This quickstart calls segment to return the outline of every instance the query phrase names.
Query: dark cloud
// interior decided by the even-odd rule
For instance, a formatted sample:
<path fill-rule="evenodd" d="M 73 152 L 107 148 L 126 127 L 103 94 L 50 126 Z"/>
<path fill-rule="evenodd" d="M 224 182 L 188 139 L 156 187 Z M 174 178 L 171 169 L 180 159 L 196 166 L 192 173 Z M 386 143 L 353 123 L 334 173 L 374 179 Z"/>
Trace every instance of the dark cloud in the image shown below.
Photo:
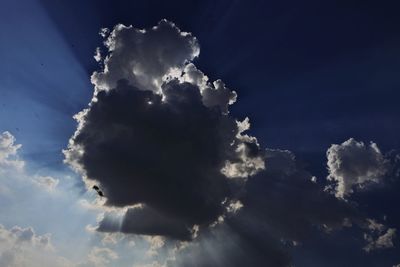
<path fill-rule="evenodd" d="M 143 203 L 160 212 L 160 216 L 176 218 L 182 224 L 190 226 L 197 224 L 208 224 L 216 220 L 225 210 L 223 202 L 233 196 L 231 181 L 220 172 L 226 160 L 241 161 L 236 158 L 236 143 L 246 146 L 252 144 L 238 139 L 238 128 L 234 119 L 221 113 L 219 107 L 209 108 L 204 106 L 199 89 L 194 84 L 172 80 L 162 85 L 163 101 L 161 96 L 151 91 L 140 90 L 121 80 L 116 88 L 108 91 L 100 91 L 83 116 L 81 127 L 73 139 L 74 145 L 67 154 L 68 160 L 83 168 L 88 179 L 98 182 L 107 200 L 106 205 L 118 207 L 123 207 Z"/>
<path fill-rule="evenodd" d="M 131 84 L 141 89 L 155 91 L 159 91 L 163 76 L 167 74 L 175 68 L 181 68 L 185 63 L 194 59 L 199 53 L 199 46 L 196 38 L 189 33 L 182 32 L 172 23 L 162 19 L 156 26 L 150 29 L 136 29 L 131 26 L 116 25 L 109 35 L 107 29 L 101 32 L 103 37 L 107 37 L 105 45 L 110 53 L 104 60 L 105 67 L 103 71 L 93 73 L 92 77 L 92 81 L 98 89 L 111 89 L 115 87 L 120 79 L 125 79 Z"/>
<path fill-rule="evenodd" d="M 170 266 L 232 266 L 291 266 L 290 250 L 296 245 L 302 244 L 318 233 L 329 233 L 354 225 L 369 231 L 370 223 L 356 208 L 355 203 L 348 202 L 337 198 L 328 192 L 324 191 L 322 186 L 312 181 L 312 175 L 304 169 L 302 165 L 290 151 L 267 149 L 265 153 L 266 170 L 252 177 L 247 181 L 243 195 L 239 199 L 244 206 L 235 214 L 231 214 L 225 218 L 223 222 L 213 228 L 200 232 L 198 238 L 176 254 L 176 261 L 170 262 Z"/>
<path fill-rule="evenodd" d="M 262 266 L 277 267 L 290 266 L 291 260 L 289 253 L 280 242 L 261 232 L 257 228 L 253 228 L 254 225 L 236 221 L 230 221 L 210 229 L 204 232 L 194 241 L 188 244 L 176 252 L 175 259 L 167 262 L 167 267 L 180 266 L 207 267 L 223 267 L 228 266 L 232 267 L 253 266 Z"/>
<path fill-rule="evenodd" d="M 101 232 L 118 232 L 145 235 L 159 235 L 182 240 L 188 240 L 192 239 L 194 233 L 191 225 L 185 223 L 177 219 L 170 216 L 166 216 L 154 209 L 147 206 L 141 205 L 143 206 L 128 209 L 123 216 L 119 216 L 116 214 L 110 213 L 106 213 L 105 216 L 100 223 L 97 230 Z"/>
<path fill-rule="evenodd" d="M 369 231 L 370 223 L 358 209 L 356 204 L 331 193 L 308 172 L 290 151 L 269 149 L 261 150 L 256 138 L 245 133 L 250 127 L 249 118 L 239 122 L 230 116 L 228 107 L 236 101 L 236 93 L 219 80 L 212 82 L 191 61 L 200 53 L 197 41 L 192 35 L 180 31 L 173 23 L 163 20 L 155 27 L 144 30 L 118 25 L 110 32 L 103 30 L 102 34 L 108 37 L 105 42 L 108 54 L 103 61 L 104 69 L 91 75 L 95 88 L 94 96 L 87 109 L 76 115 L 78 126 L 65 153 L 67 163 L 81 173 L 88 188 L 98 186 L 106 200 L 105 205 L 115 211 L 106 212 L 97 230 L 103 232 L 119 232 L 146 235 L 157 235 L 190 242 L 173 249 L 175 256 L 167 259 L 169 266 L 291 266 L 289 251 L 291 246 L 304 242 L 316 232 L 329 232 L 354 225 Z M 367 146 L 352 139 L 340 145 L 332 146 L 328 153 L 329 178 L 338 182 L 341 196 L 350 191 L 353 185 L 376 179 L 377 175 L 383 172 L 386 162 L 375 144 Z M 389 247 L 386 236 L 382 242 L 372 238 L 365 241 L 386 244 L 380 247 Z M 340 186 L 346 180 L 347 187 Z"/>
<path fill-rule="evenodd" d="M 238 191 L 238 183 L 233 177 L 247 177 L 256 173 L 264 168 L 263 156 L 256 139 L 242 133 L 249 128 L 249 122 L 238 122 L 228 114 L 228 106 L 236 100 L 236 94 L 228 89 L 221 81 L 209 82 L 207 77 L 190 62 L 199 52 L 197 40 L 188 33 L 181 32 L 173 23 L 163 20 L 154 28 L 143 30 L 117 25 L 109 35 L 105 43 L 110 54 L 104 59 L 104 70 L 93 74 L 92 81 L 96 89 L 88 108 L 75 116 L 80 124 L 65 153 L 67 162 L 83 175 L 88 186 L 98 185 L 105 197 L 107 206 L 123 208 L 138 204 L 146 205 L 144 210 L 130 209 L 125 216 L 123 226 L 119 231 L 143 234 L 165 235 L 186 240 L 193 226 L 211 224 L 227 212 Z M 164 230 L 160 223 L 151 223 L 143 228 L 144 222 L 157 221 L 164 221 Z M 142 224 L 136 221 L 139 217 L 144 220 Z M 107 29 L 101 33 L 107 35 Z"/>
<path fill-rule="evenodd" d="M 269 234 L 278 239 L 279 238 L 301 242 L 311 235 L 314 230 L 330 230 L 342 227 L 348 221 L 361 224 L 363 220 L 361 215 L 350 203 L 336 198 L 332 195 L 324 191 L 320 185 L 312 181 L 312 175 L 304 169 L 291 152 L 286 150 L 276 150 L 266 149 L 266 170 L 249 180 L 246 187 L 247 193 L 241 200 L 245 208 L 241 209 L 239 216 L 246 218 L 254 218 L 254 220 L 260 222 L 260 228 L 269 229 Z"/>

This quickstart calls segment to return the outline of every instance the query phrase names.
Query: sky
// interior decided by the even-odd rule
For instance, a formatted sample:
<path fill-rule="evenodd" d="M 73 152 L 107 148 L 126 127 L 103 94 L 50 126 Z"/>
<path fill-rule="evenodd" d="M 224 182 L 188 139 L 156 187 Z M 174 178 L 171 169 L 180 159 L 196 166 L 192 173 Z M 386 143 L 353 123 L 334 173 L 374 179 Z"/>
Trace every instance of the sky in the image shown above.
<path fill-rule="evenodd" d="M 400 95 L 400 22 L 395 1 L 197 1 L 23 0 L 19 1 L 1 0 L 0 5 L 0 177 L 0 266 L 10 267 L 39 266 L 66 267 L 177 267 L 294 266 L 298 267 L 329 266 L 400 266 L 399 232 L 400 174 L 400 109 L 398 103 Z"/>

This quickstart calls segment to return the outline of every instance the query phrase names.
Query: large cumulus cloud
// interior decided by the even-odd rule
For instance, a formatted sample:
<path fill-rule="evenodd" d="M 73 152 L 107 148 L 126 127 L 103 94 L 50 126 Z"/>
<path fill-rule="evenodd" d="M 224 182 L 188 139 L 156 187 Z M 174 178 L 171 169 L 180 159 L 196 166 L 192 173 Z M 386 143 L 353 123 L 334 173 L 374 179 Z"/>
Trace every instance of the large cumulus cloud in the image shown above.
<path fill-rule="evenodd" d="M 375 144 L 365 145 L 352 139 L 340 145 L 333 145 L 328 152 L 329 179 L 338 182 L 336 196 L 332 194 L 308 172 L 290 151 L 275 149 L 260 149 L 257 139 L 246 132 L 250 129 L 249 119 L 237 120 L 230 115 L 229 108 L 237 99 L 237 95 L 220 80 L 212 81 L 192 63 L 199 54 L 199 43 L 191 34 L 182 32 L 173 23 L 163 20 L 151 29 L 137 29 L 118 24 L 111 32 L 103 29 L 107 54 L 103 60 L 97 52 L 96 57 L 105 67 L 91 76 L 95 88 L 93 97 L 87 108 L 75 116 L 78 126 L 65 151 L 65 161 L 81 174 L 87 187 L 98 186 L 104 194 L 106 211 L 96 230 L 102 232 L 118 232 L 165 237 L 169 240 L 186 241 L 172 248 L 173 255 L 155 264 L 162 266 L 290 266 L 291 260 L 287 248 L 305 241 L 316 232 L 329 232 L 346 227 L 356 226 L 366 231 L 365 241 L 372 249 L 390 247 L 388 235 L 381 238 L 371 235 L 370 222 L 364 214 L 357 210 L 357 205 L 344 199 L 354 186 L 376 181 L 385 170 L 386 162 Z"/>
<path fill-rule="evenodd" d="M 163 20 L 159 25 L 149 30 L 139 30 L 132 27 L 116 26 L 106 41 L 110 54 L 104 61 L 104 72 L 94 74 L 92 78 L 97 90 L 88 108 L 76 116 L 79 125 L 65 153 L 67 162 L 82 173 L 88 186 L 98 185 L 106 197 L 106 205 L 119 208 L 124 208 L 143 203 L 142 209 L 148 209 L 152 211 L 141 211 L 149 219 L 149 214 L 157 214 L 152 220 L 157 222 L 161 218 L 166 218 L 165 224 L 154 223 L 154 229 L 141 230 L 137 227 L 126 226 L 127 222 L 133 221 L 130 217 L 137 213 L 134 208 L 125 214 L 124 232 L 166 234 L 165 226 L 177 221 L 177 225 L 168 229 L 176 229 L 176 233 L 172 233 L 168 230 L 169 235 L 182 239 L 184 232 L 191 232 L 194 225 L 208 225 L 215 221 L 227 211 L 227 207 L 237 194 L 237 182 L 234 175 L 227 177 L 222 170 L 227 163 L 242 166 L 239 178 L 254 174 L 263 169 L 263 155 L 255 138 L 243 134 L 246 129 L 240 129 L 240 123 L 230 116 L 226 107 L 233 103 L 236 96 L 220 80 L 213 84 L 191 65 L 185 66 L 183 64 L 192 60 L 198 49 L 195 39 L 189 34 L 183 33 L 173 24 Z M 141 73 L 155 83 L 145 81 L 137 73 L 137 68 L 141 69 Z M 203 76 L 204 85 L 193 78 L 196 71 L 198 76 Z M 168 71 L 173 69 L 174 73 L 167 77 Z"/>

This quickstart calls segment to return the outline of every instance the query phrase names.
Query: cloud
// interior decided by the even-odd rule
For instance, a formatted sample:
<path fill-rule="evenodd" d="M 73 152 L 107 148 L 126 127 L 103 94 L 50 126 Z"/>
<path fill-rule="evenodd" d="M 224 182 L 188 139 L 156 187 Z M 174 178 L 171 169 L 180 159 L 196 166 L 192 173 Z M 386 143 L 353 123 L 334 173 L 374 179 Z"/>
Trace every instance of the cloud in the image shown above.
<path fill-rule="evenodd" d="M 364 239 L 368 241 L 368 245 L 363 248 L 368 252 L 372 250 L 379 249 L 390 248 L 394 247 L 393 239 L 395 238 L 396 234 L 396 229 L 392 228 L 389 228 L 385 233 L 379 236 L 375 239 L 374 239 L 370 235 L 366 234 Z"/>
<path fill-rule="evenodd" d="M 224 167 L 220 170 L 226 177 L 233 178 L 246 178 L 252 176 L 265 169 L 265 163 L 264 154 L 260 152 L 259 145 L 256 138 L 242 133 L 250 129 L 249 119 L 246 117 L 244 121 L 236 121 L 237 125 L 238 132 L 236 138 L 243 142 L 238 144 L 235 150 L 237 156 L 237 160 L 226 160 Z"/>
<path fill-rule="evenodd" d="M 163 77 L 175 68 L 182 68 L 185 63 L 192 60 L 199 55 L 199 46 L 196 38 L 189 33 L 183 32 L 172 23 L 166 20 L 161 20 L 157 25 L 150 29 L 136 29 L 131 26 L 125 26 L 121 24 L 116 25 L 109 35 L 107 35 L 107 30 L 101 31 L 104 37 L 108 36 L 104 44 L 110 53 L 104 61 L 105 67 L 103 71 L 93 73 L 92 78 L 92 82 L 97 88 L 108 90 L 116 87 L 119 80 L 125 79 L 132 85 L 142 90 L 159 91 L 159 87 L 163 81 Z"/>
<path fill-rule="evenodd" d="M 44 176 L 32 174 L 27 173 L 24 167 L 25 163 L 19 156 L 19 149 L 23 146 L 20 144 L 16 144 L 16 139 L 10 132 L 6 131 L 0 135 L 0 195 L 6 196 L 10 196 L 14 193 L 11 187 L 15 187 L 17 180 L 20 184 L 24 183 L 28 185 L 33 184 L 49 192 L 53 192 L 59 183 L 59 179 L 54 178 L 50 176 Z M 12 181 L 8 181 L 11 176 L 13 179 Z"/>
<path fill-rule="evenodd" d="M 327 179 L 336 183 L 335 192 L 336 196 L 339 197 L 344 198 L 352 193 L 355 188 L 361 188 L 373 183 L 380 183 L 388 170 L 388 163 L 384 156 L 376 144 L 372 142 L 368 145 L 351 138 L 339 145 L 333 144 L 327 151 L 328 162 L 327 162 L 329 174 Z"/>
<path fill-rule="evenodd" d="M 20 144 L 15 144 L 16 139 L 15 138 L 10 132 L 6 131 L 0 134 L 0 172 L 5 171 L 5 169 L 11 168 L 16 169 L 22 169 L 24 165 L 24 162 L 17 157 L 17 153 L 21 146 Z"/>
<path fill-rule="evenodd" d="M 51 242 L 51 234 L 37 235 L 32 227 L 23 228 L 19 226 L 15 226 L 9 229 L 6 228 L 2 225 L 0 225 L 0 266 L 9 267 L 16 267 L 25 266 L 36 267 L 45 266 L 66 267 L 70 267 L 71 263 L 66 259 L 54 253 L 54 248 Z"/>
<path fill-rule="evenodd" d="M 105 247 L 100 247 L 94 246 L 89 252 L 86 260 L 73 266 L 74 267 L 104 267 L 112 265 L 112 264 L 115 260 L 119 259 L 119 255 L 113 250 L 109 248 Z"/>
<path fill-rule="evenodd" d="M 193 230 L 191 226 L 186 224 L 175 218 L 165 216 L 156 210 L 145 205 L 140 205 L 139 207 L 129 208 L 123 216 L 110 212 L 106 213 L 97 230 L 101 232 L 113 232 L 132 233 L 144 235 L 160 235 L 175 238 L 182 240 L 188 240 L 192 238 Z"/>
<path fill-rule="evenodd" d="M 263 155 L 255 138 L 244 134 L 245 128 L 227 113 L 227 107 L 237 96 L 218 80 L 212 84 L 205 78 L 194 79 L 195 66 L 187 65 L 199 52 L 197 40 L 189 34 L 182 32 L 173 24 L 164 20 L 148 31 L 117 25 L 106 42 L 110 54 L 105 58 L 103 72 L 93 73 L 92 80 L 96 88 L 90 106 L 76 116 L 79 125 L 65 152 L 66 162 L 82 174 L 88 187 L 98 184 L 106 199 L 106 206 L 124 208 L 139 204 L 146 205 L 143 209 L 128 209 L 119 231 L 141 234 L 165 235 L 181 239 L 188 239 L 195 225 L 209 225 L 229 210 L 225 207 L 235 198 L 237 181 L 231 180 L 229 176 L 249 177 L 264 169 Z M 229 174 L 221 170 L 231 163 Z M 104 222 L 99 229 L 106 231 Z M 164 77 L 173 69 L 172 76 Z"/>
<path fill-rule="evenodd" d="M 293 153 L 287 150 L 271 149 L 265 149 L 265 170 L 252 177 L 246 183 L 244 193 L 239 199 L 243 206 L 235 213 L 225 217 L 223 221 L 210 228 L 199 231 L 197 238 L 187 245 L 176 251 L 175 255 L 167 261 L 167 266 L 217 266 L 292 266 L 292 260 L 289 252 L 291 247 L 307 242 L 311 238 L 321 234 L 330 234 L 345 228 L 356 227 L 367 232 L 364 236 L 367 243 L 364 249 L 368 251 L 379 248 L 383 249 L 392 247 L 394 229 L 367 218 L 357 208 L 357 204 L 336 197 L 324 190 L 324 186 L 312 181 L 313 176 L 303 168 L 302 163 L 298 161 Z"/>
<path fill-rule="evenodd" d="M 219 267 L 230 266 L 230 267 L 253 266 L 268 266 L 275 267 L 290 266 L 291 261 L 289 253 L 284 250 L 279 241 L 275 240 L 264 233 L 258 232 L 258 228 L 251 228 L 255 225 L 248 224 L 244 225 L 237 225 L 233 222 L 228 224 L 221 224 L 202 233 L 196 240 L 177 250 L 173 258 L 168 259 L 166 265 L 169 267 L 185 266 L 202 267 L 210 266 Z"/>
<path fill-rule="evenodd" d="M 331 233 L 346 227 L 357 227 L 370 233 L 379 228 L 379 223 L 368 220 L 355 203 L 343 199 L 355 188 L 379 181 L 386 172 L 386 160 L 374 142 L 369 145 L 351 139 L 340 145 L 332 145 L 328 151 L 329 180 L 338 183 L 334 196 L 298 161 L 293 153 L 287 150 L 261 149 L 257 139 L 246 132 L 250 129 L 249 119 L 237 120 L 229 114 L 229 108 L 237 99 L 237 95 L 220 80 L 212 81 L 192 63 L 199 54 L 199 45 L 195 37 L 178 29 L 173 23 L 163 20 L 152 29 L 137 29 L 131 26 L 117 25 L 112 31 L 102 30 L 108 55 L 101 56 L 96 52 L 103 69 L 91 75 L 95 93 L 87 108 L 74 116 L 79 124 L 64 153 L 66 162 L 81 175 L 87 188 L 99 187 L 104 196 L 103 214 L 96 231 L 108 234 L 117 232 L 149 236 L 157 240 L 146 254 L 158 258 L 146 263 L 158 266 L 291 266 L 289 250 L 294 244 L 300 244 L 317 233 Z M 387 232 L 365 238 L 374 247 L 387 248 L 393 231 L 388 228 Z"/>
<path fill-rule="evenodd" d="M 208 77 L 204 73 L 197 69 L 193 63 L 188 63 L 185 67 L 183 71 L 183 75 L 178 78 L 182 81 L 197 85 L 199 87 L 204 105 L 211 108 L 217 106 L 218 106 L 224 114 L 228 113 L 228 107 L 236 102 L 237 96 L 236 92 L 229 90 L 221 80 L 217 80 L 213 82 L 210 82 Z"/>
<path fill-rule="evenodd" d="M 175 251 L 174 256 L 166 260 L 167 266 L 196 266 L 200 267 L 213 266 L 217 267 L 230 266 L 275 266 L 279 267 L 292 265 L 292 260 L 289 251 L 294 245 L 306 242 L 311 238 L 320 234 L 333 233 L 343 228 L 356 227 L 368 231 L 382 227 L 386 227 L 370 219 L 366 219 L 362 213 L 357 210 L 357 205 L 336 197 L 325 191 L 324 187 L 312 181 L 312 175 L 304 169 L 293 153 L 287 150 L 265 149 L 265 171 L 259 173 L 249 179 L 246 184 L 243 193 L 239 199 L 241 206 L 239 210 L 224 217 L 222 221 L 206 229 L 202 228 L 194 240 Z"/>
<path fill-rule="evenodd" d="M 336 198 L 323 190 L 320 185 L 312 182 L 312 175 L 303 168 L 301 163 L 297 161 L 295 156 L 292 152 L 285 150 L 266 149 L 266 170 L 249 180 L 246 189 L 246 193 L 241 200 L 244 207 L 239 213 L 239 219 L 249 220 L 253 220 L 257 222 L 260 228 L 268 229 L 269 235 L 273 236 L 277 239 L 285 239 L 289 241 L 302 241 L 318 230 L 329 230 L 342 228 L 345 221 L 348 220 L 361 224 L 363 220 L 362 216 L 351 204 Z"/>
<path fill-rule="evenodd" d="M 101 51 L 99 47 L 97 47 L 95 51 L 94 59 L 98 62 L 100 62 L 102 60 Z"/>
<path fill-rule="evenodd" d="M 143 264 L 133 265 L 133 267 L 162 267 L 164 266 L 159 263 L 155 261 L 154 262 L 146 264 Z"/>
<path fill-rule="evenodd" d="M 394 239 L 396 236 L 396 229 L 392 228 L 389 228 L 382 224 L 378 223 L 374 220 L 370 219 L 368 219 L 368 226 L 369 232 L 365 233 L 364 234 L 364 238 L 367 242 L 367 244 L 363 249 L 368 252 L 372 251 L 373 250 L 390 248 L 394 247 Z"/>
<path fill-rule="evenodd" d="M 36 246 L 47 249 L 51 249 L 52 246 L 50 242 L 50 234 L 46 234 L 41 236 L 40 235 L 36 235 L 32 227 L 22 228 L 18 226 L 15 226 L 8 230 L 2 225 L 0 225 L 0 234 L 2 241 L 7 240 L 7 242 L 12 242 L 22 244 L 27 243 L 33 245 L 31 246 Z"/>

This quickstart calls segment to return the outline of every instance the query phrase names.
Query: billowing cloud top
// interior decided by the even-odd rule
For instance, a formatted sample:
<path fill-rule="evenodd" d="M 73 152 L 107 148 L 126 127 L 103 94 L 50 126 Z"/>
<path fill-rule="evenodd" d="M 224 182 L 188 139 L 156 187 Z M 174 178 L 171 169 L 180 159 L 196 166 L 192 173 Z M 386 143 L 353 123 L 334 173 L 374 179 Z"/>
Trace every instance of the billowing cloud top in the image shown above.
<path fill-rule="evenodd" d="M 158 25 L 150 29 L 136 29 L 131 26 L 117 25 L 105 41 L 105 45 L 110 53 L 104 60 L 104 71 L 92 73 L 92 82 L 98 89 L 111 89 L 116 87 L 118 81 L 125 78 L 132 85 L 142 90 L 159 91 L 160 87 L 163 82 L 163 77 L 167 75 L 175 69 L 181 69 L 185 63 L 189 62 L 199 55 L 199 46 L 196 38 L 189 33 L 183 32 L 172 23 L 165 20 L 161 20 Z M 108 31 L 104 28 L 102 32 L 105 38 Z"/>

